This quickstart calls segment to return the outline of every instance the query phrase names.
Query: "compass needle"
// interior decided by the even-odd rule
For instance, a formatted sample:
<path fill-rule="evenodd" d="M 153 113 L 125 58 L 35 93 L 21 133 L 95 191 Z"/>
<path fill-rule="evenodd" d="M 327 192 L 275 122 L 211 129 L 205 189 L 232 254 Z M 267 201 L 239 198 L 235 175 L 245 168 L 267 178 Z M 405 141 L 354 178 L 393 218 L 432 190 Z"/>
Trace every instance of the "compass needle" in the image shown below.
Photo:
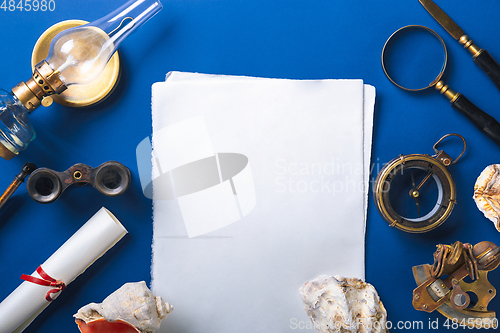
<path fill-rule="evenodd" d="M 415 187 L 415 181 L 413 171 L 410 170 L 410 174 L 411 178 L 412 188 L 410 192 L 410 195 L 413 199 L 415 203 L 417 210 L 419 219 L 421 217 L 419 199 L 419 189 Z"/>
<path fill-rule="evenodd" d="M 416 188 L 417 192 L 418 190 L 419 192 L 422 187 L 429 179 L 432 175 L 433 174 L 432 171 L 429 171 L 427 175 L 425 177 Z"/>

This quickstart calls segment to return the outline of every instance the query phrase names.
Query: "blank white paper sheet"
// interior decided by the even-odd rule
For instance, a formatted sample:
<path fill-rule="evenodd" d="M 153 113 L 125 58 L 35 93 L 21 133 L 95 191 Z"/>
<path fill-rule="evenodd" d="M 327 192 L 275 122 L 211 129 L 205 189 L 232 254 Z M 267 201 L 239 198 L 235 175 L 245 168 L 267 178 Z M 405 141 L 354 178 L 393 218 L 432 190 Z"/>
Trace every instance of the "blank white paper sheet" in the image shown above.
<path fill-rule="evenodd" d="M 298 290 L 306 282 L 322 274 L 364 278 L 364 244 L 375 89 L 359 80 L 291 80 L 225 76 L 173 72 L 168 74 L 165 82 L 154 83 L 152 90 L 153 145 L 152 166 L 154 237 L 153 241 L 152 290 L 174 306 L 174 311 L 162 324 L 162 333 L 293 332 L 301 325 L 309 323 Z"/>

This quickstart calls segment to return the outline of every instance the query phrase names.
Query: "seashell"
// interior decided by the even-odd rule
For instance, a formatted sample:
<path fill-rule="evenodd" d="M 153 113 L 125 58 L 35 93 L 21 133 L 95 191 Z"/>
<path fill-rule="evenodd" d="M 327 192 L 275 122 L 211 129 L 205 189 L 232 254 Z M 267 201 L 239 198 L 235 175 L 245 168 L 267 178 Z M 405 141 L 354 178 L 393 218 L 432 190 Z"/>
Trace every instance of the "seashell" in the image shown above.
<path fill-rule="evenodd" d="M 74 315 L 77 325 L 82 333 L 97 333 L 101 332 L 112 333 L 154 333 L 159 329 L 161 321 L 174 309 L 170 304 L 164 302 L 158 295 L 156 298 L 146 285 L 144 281 L 136 283 L 127 283 L 110 295 L 101 304 L 91 303 L 79 309 L 78 313 Z"/>
<path fill-rule="evenodd" d="M 386 321 L 387 313 L 374 287 L 370 284 L 366 283 L 359 279 L 355 278 L 346 278 L 338 276 L 332 277 L 322 275 L 312 281 L 306 282 L 299 290 L 303 300 L 305 309 L 315 328 L 321 333 L 341 332 L 344 333 L 380 333 L 387 332 L 386 326 Z"/>
<path fill-rule="evenodd" d="M 140 333 L 140 331 L 132 325 L 120 320 L 109 322 L 104 319 L 99 319 L 88 322 L 90 323 L 85 323 L 85 321 L 76 318 L 76 322 L 81 332 L 86 333 Z"/>
<path fill-rule="evenodd" d="M 474 193 L 473 198 L 479 210 L 490 220 L 494 223 L 498 231 L 500 231 L 500 164 L 494 164 L 485 168 L 477 179 L 474 188 Z"/>

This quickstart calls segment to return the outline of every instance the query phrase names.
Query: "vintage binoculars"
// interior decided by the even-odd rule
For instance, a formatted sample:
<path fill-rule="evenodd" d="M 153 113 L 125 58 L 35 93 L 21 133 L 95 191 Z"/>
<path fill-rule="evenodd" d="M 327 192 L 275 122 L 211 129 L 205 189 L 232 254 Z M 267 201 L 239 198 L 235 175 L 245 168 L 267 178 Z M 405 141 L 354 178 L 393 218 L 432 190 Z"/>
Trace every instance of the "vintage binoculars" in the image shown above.
<path fill-rule="evenodd" d="M 29 194 L 32 199 L 40 203 L 51 203 L 58 199 L 65 189 L 73 184 L 82 185 L 90 184 L 100 192 L 107 196 L 118 196 L 124 193 L 129 187 L 131 178 L 130 170 L 121 163 L 113 161 L 109 161 L 100 165 L 96 168 L 92 168 L 87 165 L 79 163 L 74 165 L 64 172 L 59 172 L 46 168 L 39 168 L 32 173 L 27 182 L 27 189 Z"/>

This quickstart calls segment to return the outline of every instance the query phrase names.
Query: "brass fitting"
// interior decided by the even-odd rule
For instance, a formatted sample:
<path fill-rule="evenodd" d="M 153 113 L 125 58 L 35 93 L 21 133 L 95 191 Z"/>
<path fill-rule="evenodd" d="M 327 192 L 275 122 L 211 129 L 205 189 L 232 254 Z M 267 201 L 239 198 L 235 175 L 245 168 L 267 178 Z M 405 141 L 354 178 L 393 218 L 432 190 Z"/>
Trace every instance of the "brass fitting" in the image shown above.
<path fill-rule="evenodd" d="M 445 85 L 443 81 L 440 81 L 436 83 L 435 87 L 438 91 L 449 99 L 452 104 L 458 97 L 459 95 L 459 93 L 457 93 L 451 89 L 450 89 L 448 85 Z"/>
<path fill-rule="evenodd" d="M 471 39 L 466 35 L 464 35 L 459 38 L 459 43 L 463 45 L 465 49 L 467 49 L 473 56 L 475 59 L 483 50 L 475 45 Z"/>
<path fill-rule="evenodd" d="M 17 155 L 7 148 L 4 144 L 0 143 L 0 157 L 6 160 L 10 160 Z"/>
<path fill-rule="evenodd" d="M 59 76 L 59 73 L 51 68 L 49 64 L 44 60 L 36 65 L 32 77 L 26 82 L 23 81 L 16 85 L 12 90 L 13 93 L 20 101 L 24 105 L 28 111 L 32 111 L 42 104 L 47 107 L 51 103 L 42 102 L 44 99 L 53 94 L 59 94 L 66 90 L 67 86 L 62 81 Z"/>

